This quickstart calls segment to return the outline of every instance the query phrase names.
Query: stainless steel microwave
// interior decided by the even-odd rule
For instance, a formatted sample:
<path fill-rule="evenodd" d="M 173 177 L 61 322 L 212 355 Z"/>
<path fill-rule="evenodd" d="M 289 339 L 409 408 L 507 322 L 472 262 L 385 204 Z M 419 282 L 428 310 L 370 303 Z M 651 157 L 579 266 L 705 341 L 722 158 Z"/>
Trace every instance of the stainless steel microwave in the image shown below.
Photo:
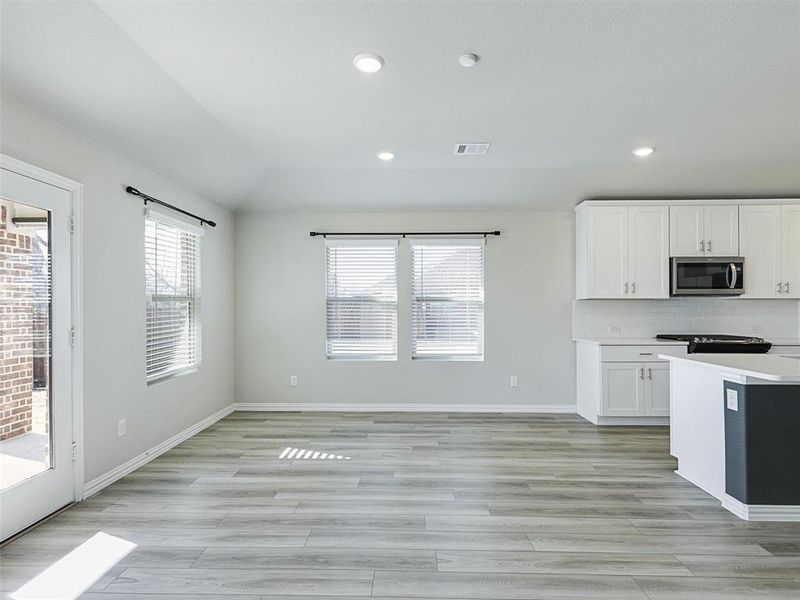
<path fill-rule="evenodd" d="M 672 257 L 670 271 L 672 296 L 717 296 L 740 295 L 744 293 L 744 258 L 740 257 Z"/>

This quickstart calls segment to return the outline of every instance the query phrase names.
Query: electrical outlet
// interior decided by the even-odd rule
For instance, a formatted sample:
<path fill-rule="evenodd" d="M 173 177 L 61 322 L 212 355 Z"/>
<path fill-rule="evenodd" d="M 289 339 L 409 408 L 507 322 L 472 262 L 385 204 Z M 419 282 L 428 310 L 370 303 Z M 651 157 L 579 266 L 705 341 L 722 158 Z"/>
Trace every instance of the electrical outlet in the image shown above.
<path fill-rule="evenodd" d="M 117 438 L 121 438 L 125 436 L 127 432 L 127 426 L 126 419 L 122 419 L 118 421 L 117 428 Z"/>
<path fill-rule="evenodd" d="M 298 384 L 298 377 L 295 375 L 291 375 L 290 378 L 290 386 L 297 386 Z"/>
<path fill-rule="evenodd" d="M 727 389 L 726 400 L 726 405 L 728 410 L 734 411 L 738 411 L 738 391 L 734 389 Z"/>
<path fill-rule="evenodd" d="M 753 325 L 751 328 L 751 333 L 756 334 L 761 334 L 762 332 L 762 327 L 759 325 Z"/>
<path fill-rule="evenodd" d="M 513 375 L 511 376 L 510 377 L 510 387 L 514 388 L 518 387 L 518 376 L 514 375 Z"/>

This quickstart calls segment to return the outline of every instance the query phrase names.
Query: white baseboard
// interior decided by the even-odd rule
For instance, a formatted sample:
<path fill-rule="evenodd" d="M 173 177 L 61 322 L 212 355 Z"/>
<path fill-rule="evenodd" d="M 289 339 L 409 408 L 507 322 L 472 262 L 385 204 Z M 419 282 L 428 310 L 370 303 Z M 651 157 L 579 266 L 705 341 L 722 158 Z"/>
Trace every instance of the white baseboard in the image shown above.
<path fill-rule="evenodd" d="M 722 500 L 722 506 L 743 520 L 752 521 L 779 521 L 800 522 L 800 505 L 748 505 L 743 503 L 737 499 L 725 494 Z"/>
<path fill-rule="evenodd" d="M 371 412 L 443 412 L 478 413 L 576 413 L 576 405 L 553 405 L 509 404 L 496 405 L 482 404 L 443 404 L 369 403 L 240 403 L 235 404 L 235 411 L 304 411 Z"/>
<path fill-rule="evenodd" d="M 83 490 L 83 499 L 88 498 L 114 482 L 142 466 L 226 416 L 235 411 L 235 404 L 231 404 L 205 418 L 155 446 L 104 474 L 86 483 Z"/>
<path fill-rule="evenodd" d="M 608 417 L 598 416 L 595 424 L 601 426 L 669 426 L 669 417 Z"/>

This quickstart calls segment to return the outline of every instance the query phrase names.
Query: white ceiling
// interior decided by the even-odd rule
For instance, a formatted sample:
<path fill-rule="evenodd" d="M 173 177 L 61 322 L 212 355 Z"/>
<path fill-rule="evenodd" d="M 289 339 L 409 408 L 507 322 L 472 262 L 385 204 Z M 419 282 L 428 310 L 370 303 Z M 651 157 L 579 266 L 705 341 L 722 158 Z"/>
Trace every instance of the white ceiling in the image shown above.
<path fill-rule="evenodd" d="M 750 2 L 533 2 L 368 2 L 120 1 L 31 3 L 2 1 L 2 91 L 213 198 L 242 208 L 331 209 L 563 208 L 591 195 L 800 194 L 800 1 Z M 352 67 L 353 55 L 375 51 L 387 60 L 383 71 L 364 76 Z M 456 142 L 493 142 L 486 157 L 455 157 Z M 472 70 L 460 67 L 456 58 L 466 51 L 479 53 L 481 60 Z M 655 145 L 657 153 L 643 161 L 630 153 L 638 145 Z M 381 163 L 374 154 L 387 148 L 397 155 L 392 163 Z"/>

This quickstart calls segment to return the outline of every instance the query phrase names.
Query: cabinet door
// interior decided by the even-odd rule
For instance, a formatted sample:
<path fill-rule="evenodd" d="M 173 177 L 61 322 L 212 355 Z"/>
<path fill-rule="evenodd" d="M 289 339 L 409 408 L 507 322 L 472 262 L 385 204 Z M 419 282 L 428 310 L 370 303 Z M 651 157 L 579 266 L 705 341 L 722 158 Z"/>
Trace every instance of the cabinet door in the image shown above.
<path fill-rule="evenodd" d="M 782 297 L 795 298 L 800 298 L 800 205 L 786 205 L 782 207 L 781 232 L 782 251 L 781 255 L 782 275 Z"/>
<path fill-rule="evenodd" d="M 705 256 L 739 256 L 739 221 L 738 206 L 706 206 L 704 212 L 704 224 Z"/>
<path fill-rule="evenodd" d="M 670 412 L 670 369 L 668 363 L 645 363 L 647 391 L 645 401 L 645 414 L 648 416 L 669 416 Z"/>
<path fill-rule="evenodd" d="M 630 298 L 669 298 L 669 208 L 665 206 L 642 207 L 638 206 L 629 208 L 629 266 Z"/>
<path fill-rule="evenodd" d="M 644 376 L 645 368 L 644 363 L 602 363 L 602 416 L 639 416 L 644 414 L 644 397 L 645 385 Z"/>
<path fill-rule="evenodd" d="M 781 269 L 781 206 L 767 205 L 751 206 L 740 206 L 740 252 L 744 259 L 744 298 L 773 298 L 786 296 L 778 292 L 778 286 L 783 281 Z"/>
<path fill-rule="evenodd" d="M 704 206 L 671 206 L 669 210 L 670 216 L 670 256 L 700 256 L 704 254 L 700 244 L 705 239 L 704 230 Z"/>
<path fill-rule="evenodd" d="M 616 206 L 614 207 L 590 207 L 588 217 L 588 284 L 587 297 L 592 298 L 625 298 L 630 296 L 626 293 L 628 278 L 628 207 Z"/>

